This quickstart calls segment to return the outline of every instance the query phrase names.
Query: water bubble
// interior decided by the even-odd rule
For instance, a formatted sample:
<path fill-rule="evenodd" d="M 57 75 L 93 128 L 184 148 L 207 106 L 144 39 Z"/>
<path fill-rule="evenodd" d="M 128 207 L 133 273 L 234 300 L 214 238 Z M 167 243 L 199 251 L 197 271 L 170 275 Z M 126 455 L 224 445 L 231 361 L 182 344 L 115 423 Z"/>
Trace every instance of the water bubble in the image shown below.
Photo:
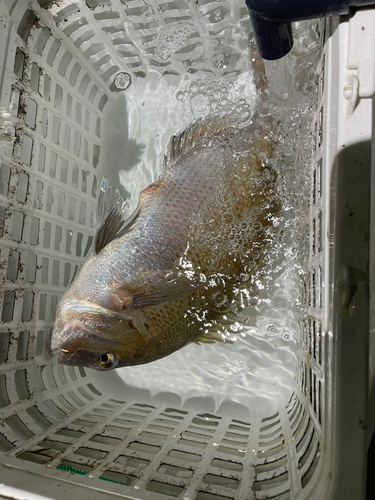
<path fill-rule="evenodd" d="M 114 85 L 117 90 L 125 90 L 130 86 L 131 82 L 131 75 L 125 72 L 123 72 L 118 74 L 117 75 L 114 80 Z"/>
<path fill-rule="evenodd" d="M 172 23 L 161 31 L 159 34 L 156 47 L 156 51 L 159 57 L 164 60 L 168 59 L 171 55 L 180 49 L 185 46 L 187 41 L 190 36 L 197 33 L 197 32 L 194 26 L 186 22 L 180 22 Z"/>

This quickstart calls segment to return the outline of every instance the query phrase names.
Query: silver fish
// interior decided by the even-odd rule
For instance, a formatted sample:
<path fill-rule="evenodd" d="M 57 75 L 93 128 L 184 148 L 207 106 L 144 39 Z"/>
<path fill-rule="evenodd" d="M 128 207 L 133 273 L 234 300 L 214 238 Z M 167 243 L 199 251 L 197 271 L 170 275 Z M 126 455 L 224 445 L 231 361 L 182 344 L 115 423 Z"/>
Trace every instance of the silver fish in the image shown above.
<path fill-rule="evenodd" d="M 60 302 L 52 335 L 52 351 L 58 354 L 59 363 L 84 366 L 103 370 L 146 363 L 164 357 L 191 342 L 211 342 L 229 340 L 215 331 L 215 327 L 231 308 L 238 294 L 238 286 L 251 273 L 250 258 L 256 252 L 260 253 L 265 244 L 266 228 L 270 226 L 271 215 L 275 212 L 274 174 L 268 163 L 271 152 L 272 135 L 267 119 L 259 117 L 240 132 L 219 119 L 199 122 L 171 140 L 166 168 L 163 176 L 140 193 L 138 208 L 128 220 L 123 219 L 123 201 L 117 192 L 113 198 L 107 180 L 102 181 L 98 201 L 93 252 Z"/>

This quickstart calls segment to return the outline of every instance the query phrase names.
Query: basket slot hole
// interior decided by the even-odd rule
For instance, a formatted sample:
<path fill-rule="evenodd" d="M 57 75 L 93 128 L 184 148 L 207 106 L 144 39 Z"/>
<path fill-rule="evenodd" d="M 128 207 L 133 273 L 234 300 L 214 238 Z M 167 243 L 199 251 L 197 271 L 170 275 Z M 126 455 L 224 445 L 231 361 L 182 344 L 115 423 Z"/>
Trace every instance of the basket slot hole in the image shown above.
<path fill-rule="evenodd" d="M 107 455 L 108 453 L 99 450 L 83 447 L 82 447 L 75 451 L 75 454 L 77 454 L 88 458 L 92 458 L 98 460 L 104 459 Z"/>
<path fill-rule="evenodd" d="M 226 496 L 219 495 L 212 493 L 200 491 L 198 491 L 197 496 L 196 494 L 195 500 L 228 500 L 228 497 Z"/>
<path fill-rule="evenodd" d="M 276 436 L 281 436 L 282 434 L 282 426 L 278 427 L 272 431 L 268 433 L 263 433 L 259 435 L 260 439 L 269 439 Z"/>
<path fill-rule="evenodd" d="M 94 397 L 89 394 L 83 387 L 79 387 L 77 390 L 83 397 L 89 401 L 94 401 Z M 110 411 L 109 413 L 111 413 Z"/>
<path fill-rule="evenodd" d="M 26 164 L 29 165 L 31 164 L 31 158 L 33 146 L 33 142 L 32 138 L 27 135 L 24 135 L 23 140 L 22 146 L 21 161 Z"/>
<path fill-rule="evenodd" d="M 43 240 L 43 247 L 48 248 L 50 247 L 51 231 L 51 223 L 48 221 L 46 221 L 44 227 L 43 235 L 44 233 Z"/>
<path fill-rule="evenodd" d="M 265 416 L 262 420 L 262 422 L 267 422 L 275 419 L 279 417 L 279 413 L 278 412 L 273 415 L 266 417 Z M 278 422 L 280 421 L 278 418 Z M 261 429 L 262 431 L 262 426 Z M 249 425 L 248 423 L 247 425 Z"/>
<path fill-rule="evenodd" d="M 7 274 L 7 280 L 12 281 L 16 281 L 18 276 L 18 272 L 20 257 L 20 253 L 16 251 L 12 250 L 9 253 L 8 259 Z"/>
<path fill-rule="evenodd" d="M 49 75 L 45 73 L 43 73 L 43 80 L 44 78 L 43 85 L 43 96 L 44 100 L 48 102 L 50 100 L 51 88 L 51 79 Z"/>
<path fill-rule="evenodd" d="M 157 446 L 138 442 L 134 441 L 128 445 L 128 448 L 131 449 L 148 453 L 152 455 L 154 455 L 159 452 L 161 448 Z"/>
<path fill-rule="evenodd" d="M 60 395 L 56 398 L 58 402 L 70 412 L 72 412 L 76 410 L 75 406 L 69 403 L 65 397 L 61 395 Z"/>
<path fill-rule="evenodd" d="M 7 390 L 7 386 L 6 382 L 7 382 L 5 374 L 0 374 L 0 408 L 4 407 L 9 406 L 10 403 Z"/>
<path fill-rule="evenodd" d="M 264 473 L 276 470 L 287 464 L 287 456 L 285 455 L 281 458 L 276 460 L 265 462 L 267 463 L 260 464 L 255 466 L 255 470 L 256 474 Z"/>
<path fill-rule="evenodd" d="M 312 453 L 317 443 L 317 440 L 315 431 L 313 428 L 309 442 L 306 449 L 304 453 L 300 458 L 298 464 L 299 468 L 302 469 L 305 465 L 311 456 Z"/>
<path fill-rule="evenodd" d="M 129 457 L 124 455 L 120 455 L 120 456 L 116 458 L 115 463 L 116 463 L 130 467 L 141 469 L 143 469 L 147 467 L 150 463 L 150 461 L 145 459 L 135 458 L 137 457 Z"/>
<path fill-rule="evenodd" d="M 24 42 L 27 42 L 27 39 L 32 26 L 37 20 L 37 19 L 34 13 L 30 10 L 26 10 L 19 24 L 17 31 L 17 33 Z"/>
<path fill-rule="evenodd" d="M 111 482 L 124 485 L 129 486 L 133 485 L 136 481 L 138 479 L 134 476 L 127 474 L 123 474 L 119 472 L 108 470 L 106 470 L 100 477 L 99 479 L 105 480 Z"/>
<path fill-rule="evenodd" d="M 61 121 L 55 116 L 53 116 L 52 133 L 52 140 L 55 144 L 59 144 L 60 129 Z"/>
<path fill-rule="evenodd" d="M 64 271 L 63 286 L 66 287 L 70 284 L 71 266 L 71 264 L 67 262 L 66 262 L 64 266 Z"/>
<path fill-rule="evenodd" d="M 46 306 L 47 296 L 45 293 L 41 293 L 39 296 L 39 316 L 38 316 L 40 320 L 44 321 L 46 316 Z"/>
<path fill-rule="evenodd" d="M 23 51 L 18 47 L 16 49 L 14 64 L 14 72 L 15 76 L 21 80 L 22 80 L 23 76 L 24 67 L 25 55 Z"/>
<path fill-rule="evenodd" d="M 43 284 L 47 284 L 48 282 L 49 261 L 50 260 L 46 257 L 43 257 L 42 260 L 41 270 L 40 277 L 41 281 Z"/>
<path fill-rule="evenodd" d="M 126 428 L 115 425 L 106 425 L 105 427 L 105 431 L 111 434 L 115 434 L 124 437 L 128 435 L 131 429 L 131 427 L 128 427 Z"/>
<path fill-rule="evenodd" d="M 26 411 L 37 425 L 43 429 L 46 429 L 52 426 L 52 423 L 44 417 L 44 416 L 35 405 L 32 407 L 27 409 Z"/>
<path fill-rule="evenodd" d="M 324 108 L 323 109 L 323 106 L 320 110 L 319 115 L 318 135 L 318 147 L 320 147 L 322 145 L 323 139 L 324 130 L 323 129 Z"/>
<path fill-rule="evenodd" d="M 5 215 L 6 211 L 5 207 L 1 206 L 0 207 L 0 239 L 3 235 L 5 219 Z"/>
<path fill-rule="evenodd" d="M 31 64 L 30 83 L 30 87 L 36 92 L 40 91 L 39 90 L 39 85 L 40 75 L 41 71 L 38 65 L 34 63 Z"/>
<path fill-rule="evenodd" d="M 32 439 L 30 438 L 34 437 L 34 434 L 24 423 L 17 415 L 13 415 L 13 416 L 6 418 L 5 421 L 11 430 L 19 437 L 24 440 Z"/>
<path fill-rule="evenodd" d="M 224 469 L 230 471 L 241 471 L 243 470 L 243 466 L 241 463 L 230 461 L 219 459 L 213 459 L 211 463 L 212 466 L 218 468 Z"/>
<path fill-rule="evenodd" d="M 105 444 L 105 445 L 113 447 L 117 446 L 121 443 L 121 439 L 113 437 L 101 435 L 97 434 L 90 439 L 90 441 L 101 444 Z"/>
<path fill-rule="evenodd" d="M 1 320 L 2 318 L 2 322 L 8 322 L 12 321 L 13 317 L 14 308 L 15 302 L 15 292 L 13 291 L 5 291 L 4 294 L 3 300 L 2 315 Z"/>
<path fill-rule="evenodd" d="M 55 232 L 55 243 L 54 247 L 56 251 L 61 251 L 62 235 L 62 226 L 58 225 L 56 225 Z"/>
<path fill-rule="evenodd" d="M 33 371 L 33 383 L 35 388 L 38 393 L 40 393 L 45 392 L 46 388 L 43 381 L 42 374 L 42 369 L 38 366 L 36 366 Z"/>
<path fill-rule="evenodd" d="M 59 64 L 58 68 L 58 72 L 61 76 L 65 76 L 67 69 L 72 59 L 72 54 L 68 51 L 66 51 Z"/>
<path fill-rule="evenodd" d="M 16 201 L 24 203 L 26 200 L 28 190 L 29 178 L 28 174 L 23 173 L 19 173 L 18 178 L 16 196 Z"/>
<path fill-rule="evenodd" d="M 289 476 L 288 472 L 284 472 L 284 473 L 278 476 L 276 476 L 270 479 L 268 479 L 261 481 L 255 481 L 252 486 L 253 491 L 257 492 L 258 491 L 262 491 L 270 489 L 281 486 L 282 485 L 288 481 L 289 477 Z"/>
<path fill-rule="evenodd" d="M 310 481 L 314 474 L 317 468 L 319 461 L 321 452 L 320 445 L 319 445 L 314 458 L 309 468 L 305 474 L 303 475 L 301 483 L 302 483 L 302 488 L 305 488 Z"/>
<path fill-rule="evenodd" d="M 71 438 L 72 441 L 81 438 L 84 434 L 84 432 L 67 428 L 63 428 L 56 432 L 56 435 L 59 435 Z"/>
<path fill-rule="evenodd" d="M 85 405 L 85 403 L 79 398 L 77 396 L 73 391 L 69 391 L 68 394 L 68 395 L 73 402 L 79 407 L 84 407 Z"/>
<path fill-rule="evenodd" d="M 69 201 L 68 216 L 69 220 L 75 221 L 74 220 L 75 216 L 76 204 L 76 198 L 72 196 L 70 196 Z"/>
<path fill-rule="evenodd" d="M 52 275 L 52 283 L 54 286 L 58 286 L 59 285 L 60 269 L 60 262 L 57 260 L 53 260 L 53 264 L 52 269 L 53 270 Z"/>
<path fill-rule="evenodd" d="M 0 169 L 0 194 L 6 196 L 8 195 L 9 184 L 10 178 L 10 174 L 11 170 L 9 166 L 3 163 L 2 162 Z"/>
<path fill-rule="evenodd" d="M 79 224 L 84 225 L 86 222 L 87 207 L 87 203 L 83 201 L 82 200 L 80 204 L 79 219 Z"/>
<path fill-rule="evenodd" d="M 47 42 L 51 34 L 50 30 L 48 28 L 44 27 L 40 32 L 35 45 L 35 51 L 38 55 L 42 56 L 44 50 Z"/>
<path fill-rule="evenodd" d="M 17 458 L 27 461 L 42 465 L 49 463 L 52 459 L 52 457 L 51 457 L 34 452 L 28 451 L 17 455 Z"/>
<path fill-rule="evenodd" d="M 14 375 L 14 378 L 16 390 L 19 400 L 24 400 L 28 398 L 29 397 L 29 393 L 27 385 L 26 374 L 26 370 L 17 370 Z"/>
<path fill-rule="evenodd" d="M 100 149 L 99 145 L 94 145 L 93 148 L 93 167 L 96 168 L 99 162 L 100 150 Z"/>
<path fill-rule="evenodd" d="M 78 90 L 80 94 L 84 95 L 88 86 L 91 81 L 91 80 L 90 76 L 86 73 L 82 79 Z M 104 45 L 103 48 L 104 50 Z"/>
<path fill-rule="evenodd" d="M 0 451 L 4 452 L 5 453 L 13 449 L 14 447 L 14 445 L 7 440 L 1 433 L 0 436 Z"/>
<path fill-rule="evenodd" d="M 67 124 L 65 122 L 64 128 L 63 145 L 64 149 L 65 149 L 69 151 L 70 149 L 70 143 L 71 131 L 71 127 Z M 66 179 L 65 182 L 66 184 Z"/>
<path fill-rule="evenodd" d="M 18 336 L 17 343 L 17 348 L 16 359 L 18 360 L 22 360 L 27 358 L 30 333 L 29 331 L 23 330 L 25 331 L 20 331 Z"/>
<path fill-rule="evenodd" d="M 90 112 L 87 110 L 85 110 L 85 112 L 84 127 L 86 131 L 89 131 L 90 127 Z"/>
<path fill-rule="evenodd" d="M 41 356 L 43 352 L 44 336 L 44 332 L 43 330 L 39 330 L 36 335 L 35 348 L 35 357 Z"/>
<path fill-rule="evenodd" d="M 86 18 L 82 17 L 73 22 L 68 26 L 64 29 L 64 33 L 69 37 L 75 32 L 88 25 L 88 22 Z M 63 76 L 66 74 L 64 73 L 65 74 L 61 76 Z"/>
<path fill-rule="evenodd" d="M 62 87 L 58 84 L 56 84 L 55 88 L 54 105 L 57 109 L 61 110 L 63 106 L 63 91 Z"/>
<path fill-rule="evenodd" d="M 65 197 L 65 192 L 61 191 L 60 190 L 58 196 L 57 211 L 57 215 L 61 216 L 62 218 L 64 215 Z"/>
<path fill-rule="evenodd" d="M 183 487 L 160 482 L 153 480 L 147 484 L 147 485 L 145 489 L 153 492 L 171 496 L 176 497 L 180 496 L 184 489 Z"/>
<path fill-rule="evenodd" d="M 44 440 L 38 443 L 38 446 L 42 448 L 46 448 L 60 452 L 65 451 L 68 446 L 68 444 L 60 442 L 47 439 L 44 439 Z"/>
<path fill-rule="evenodd" d="M 48 65 L 53 66 L 53 65 L 55 61 L 58 50 L 60 49 L 61 43 L 59 40 L 55 39 L 54 40 L 47 55 L 46 61 Z"/>
<path fill-rule="evenodd" d="M 77 81 L 79 74 L 81 70 L 82 69 L 80 64 L 77 62 L 76 62 L 73 67 L 69 77 L 69 84 L 73 87 L 74 87 Z M 71 110 L 72 98 L 69 94 L 68 97 L 70 97 L 70 110 Z M 67 116 L 71 116 L 71 111 L 70 112 Z"/>
<path fill-rule="evenodd" d="M 317 178 L 316 187 L 316 199 L 317 199 L 321 198 L 322 194 L 322 157 L 317 163 L 316 174 Z"/>
<path fill-rule="evenodd" d="M 190 453 L 185 451 L 175 450 L 171 450 L 168 454 L 168 456 L 184 461 L 188 461 L 190 462 L 197 463 L 201 461 L 202 459 L 201 455 Z"/>
<path fill-rule="evenodd" d="M 244 457 L 246 454 L 245 450 L 236 449 L 223 446 L 219 446 L 217 449 L 219 453 L 222 453 L 239 457 Z"/>
<path fill-rule="evenodd" d="M 26 125 L 33 129 L 35 129 L 36 118 L 37 112 L 37 103 L 33 99 L 29 98 L 27 100 L 27 110 L 25 122 Z"/>
<path fill-rule="evenodd" d="M 237 489 L 239 484 L 239 480 L 237 479 L 232 478 L 228 478 L 224 476 L 219 476 L 212 474 L 208 474 L 203 478 L 203 482 L 221 487 L 223 487 L 233 489 Z"/>

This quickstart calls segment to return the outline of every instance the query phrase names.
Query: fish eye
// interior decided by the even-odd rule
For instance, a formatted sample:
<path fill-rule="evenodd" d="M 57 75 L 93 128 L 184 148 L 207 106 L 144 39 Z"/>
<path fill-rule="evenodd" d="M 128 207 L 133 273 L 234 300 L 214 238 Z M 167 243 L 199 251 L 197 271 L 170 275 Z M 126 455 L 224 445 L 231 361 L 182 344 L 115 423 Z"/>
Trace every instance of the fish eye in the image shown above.
<path fill-rule="evenodd" d="M 107 369 L 113 368 L 118 365 L 119 357 L 113 354 L 103 354 L 101 355 L 100 355 L 97 361 L 98 364 L 100 368 Z"/>

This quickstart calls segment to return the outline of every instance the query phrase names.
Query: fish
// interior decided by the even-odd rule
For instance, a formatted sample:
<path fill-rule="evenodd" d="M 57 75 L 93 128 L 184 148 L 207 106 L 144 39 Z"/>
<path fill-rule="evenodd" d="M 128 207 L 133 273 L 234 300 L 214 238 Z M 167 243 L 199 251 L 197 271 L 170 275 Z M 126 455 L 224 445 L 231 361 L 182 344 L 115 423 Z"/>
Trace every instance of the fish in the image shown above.
<path fill-rule="evenodd" d="M 182 132 L 172 136 L 165 159 L 165 168 L 161 177 L 141 191 L 137 208 L 130 217 L 125 217 L 125 204 L 118 191 L 114 193 L 105 178 L 101 182 L 95 221 L 95 232 L 92 252 L 59 303 L 51 337 L 51 350 L 61 364 L 105 370 L 148 363 L 166 356 L 192 342 L 204 344 L 233 341 L 220 328 L 243 299 L 241 289 L 262 257 L 277 205 L 275 193 L 275 173 L 272 168 L 272 124 L 266 114 L 258 113 L 247 126 L 241 129 L 221 117 L 199 120 Z"/>

